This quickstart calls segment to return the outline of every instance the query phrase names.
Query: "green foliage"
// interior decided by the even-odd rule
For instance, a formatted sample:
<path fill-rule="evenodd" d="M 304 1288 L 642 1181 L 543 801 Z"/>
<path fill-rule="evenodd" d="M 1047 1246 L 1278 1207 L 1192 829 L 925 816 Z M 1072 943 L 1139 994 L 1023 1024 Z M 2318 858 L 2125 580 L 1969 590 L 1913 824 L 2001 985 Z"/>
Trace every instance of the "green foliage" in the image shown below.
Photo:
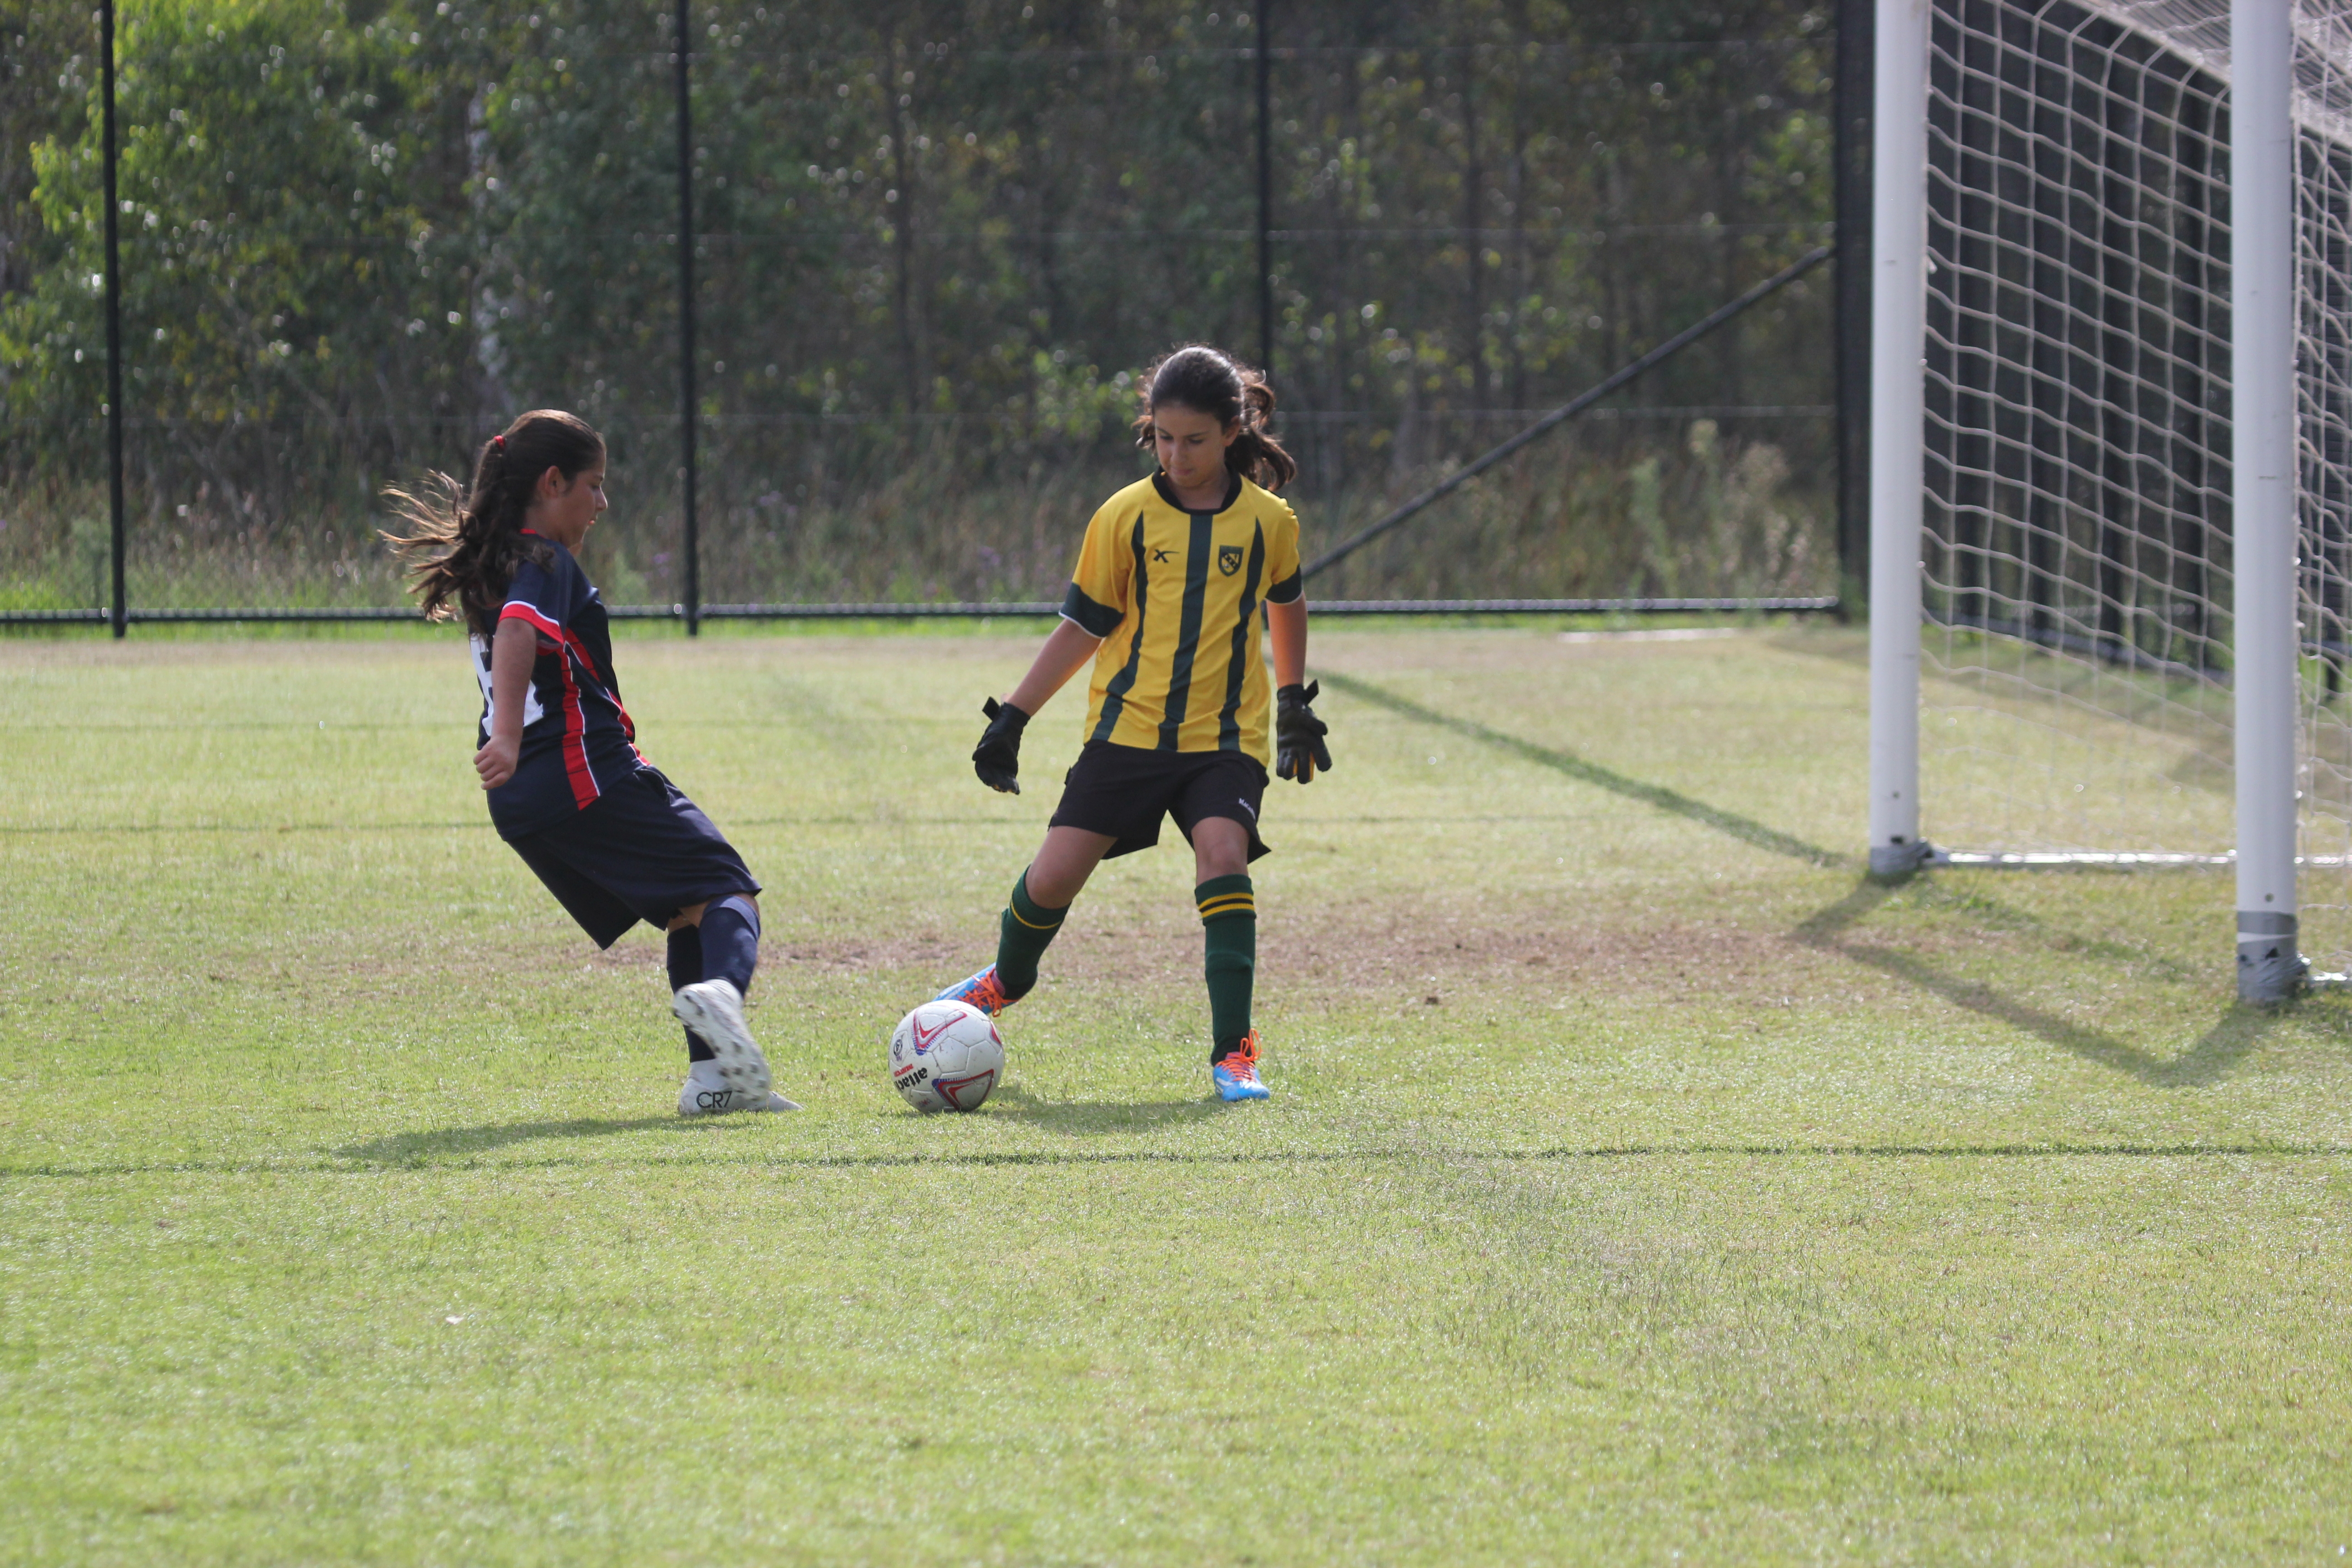
<path fill-rule="evenodd" d="M 668 595 L 677 425 L 677 146 L 671 12 L 609 0 L 550 0 L 536 12 L 452 0 L 131 0 L 121 40 L 127 401 L 142 543 L 180 592 L 199 561 L 244 560 L 260 578 L 326 568 L 363 574 L 367 499 L 383 480 L 462 463 L 485 429 L 531 405 L 575 406 L 608 431 L 635 509 L 608 532 L 616 564 Z M 694 9 L 694 171 L 705 524 L 715 549 L 772 531 L 778 512 L 845 509 L 952 450 L 929 509 L 971 520 L 1019 512 L 1048 472 L 1123 480 L 1132 372 L 1173 342 L 1200 338 L 1257 353 L 1253 20 L 1191 0 L 791 5 L 708 0 Z M 1825 14 L 1790 1 L 1592 6 L 1457 0 L 1441 8 L 1286 5 L 1273 73 L 1275 374 L 1305 497 L 1342 509 L 1407 492 L 1817 242 L 1829 210 Z M 101 356 L 95 91 L 86 60 L 62 67 L 25 200 L 34 265 L 0 297 L 1 480 L 19 495 L 95 471 Z M 1643 383 L 1642 402 L 1718 408 L 1826 402 L 1826 294 L 1803 285 Z M 1824 487 L 1819 438 L 1785 422 L 1722 425 L 1725 447 L 1776 447 L 1780 509 L 1811 529 Z M 1688 465 L 1686 431 L 1662 426 L 1625 460 Z M 1532 516 L 1528 525 L 1564 541 L 1623 508 Z M 1680 513 L 1667 523 L 1680 552 L 1712 524 Z M 1533 463 L 1588 464 L 1558 443 Z"/>
<path fill-rule="evenodd" d="M 421 83 L 389 26 L 350 26 L 343 6 L 294 0 L 229 4 L 158 0 L 124 11 L 121 41 L 119 218 L 128 248 L 122 319 L 138 349 L 127 357 L 126 397 L 140 421 L 184 437 L 142 443 L 146 481 L 163 491 L 246 503 L 257 464 L 308 479 L 336 471 L 369 445 L 335 433 L 454 406 L 467 334 L 451 320 L 466 294 L 458 278 L 434 279 L 435 202 L 407 170 L 426 154 L 415 112 Z M 5 315 L 10 416 L 55 421 L 89 441 L 84 412 L 103 399 L 102 188 L 99 150 L 89 134 L 37 150 L 37 203 L 57 255 Z"/>

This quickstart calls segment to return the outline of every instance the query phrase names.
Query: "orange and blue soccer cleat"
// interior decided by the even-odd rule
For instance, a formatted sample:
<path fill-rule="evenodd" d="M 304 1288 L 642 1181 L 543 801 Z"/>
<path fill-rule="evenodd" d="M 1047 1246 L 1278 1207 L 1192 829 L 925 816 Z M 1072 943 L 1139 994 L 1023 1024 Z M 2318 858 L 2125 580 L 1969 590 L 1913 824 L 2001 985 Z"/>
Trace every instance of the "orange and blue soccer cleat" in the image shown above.
<path fill-rule="evenodd" d="M 1258 1079 L 1256 1067 L 1261 1041 L 1257 1032 L 1254 1028 L 1233 1051 L 1212 1067 L 1213 1086 L 1221 1100 L 1229 1102 L 1264 1100 L 1270 1097 L 1270 1091 Z"/>
<path fill-rule="evenodd" d="M 971 977 L 940 992 L 933 1000 L 961 1002 L 976 1008 L 992 1018 L 1002 1014 L 1016 999 L 1008 995 L 999 977 L 996 964 L 992 963 Z"/>

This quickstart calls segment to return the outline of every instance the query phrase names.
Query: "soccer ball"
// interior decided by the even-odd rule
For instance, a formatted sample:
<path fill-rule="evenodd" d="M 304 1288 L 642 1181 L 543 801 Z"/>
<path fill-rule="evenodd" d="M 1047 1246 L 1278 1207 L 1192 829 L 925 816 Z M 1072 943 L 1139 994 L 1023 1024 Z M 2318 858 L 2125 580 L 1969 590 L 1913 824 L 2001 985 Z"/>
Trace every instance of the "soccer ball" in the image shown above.
<path fill-rule="evenodd" d="M 910 1105 L 921 1112 L 975 1110 L 985 1101 L 1003 1071 L 1004 1047 L 992 1021 L 982 1011 L 962 1002 L 934 1000 L 917 1006 L 900 1020 L 890 1041 L 889 1068 L 893 1083 Z"/>

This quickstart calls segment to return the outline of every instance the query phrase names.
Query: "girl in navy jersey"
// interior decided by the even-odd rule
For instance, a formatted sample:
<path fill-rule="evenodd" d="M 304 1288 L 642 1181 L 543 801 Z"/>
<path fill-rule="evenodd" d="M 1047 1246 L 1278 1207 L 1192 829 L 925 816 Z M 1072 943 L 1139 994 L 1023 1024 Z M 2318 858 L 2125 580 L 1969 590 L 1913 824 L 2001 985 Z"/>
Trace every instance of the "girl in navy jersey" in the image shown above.
<path fill-rule="evenodd" d="M 667 931 L 674 1012 L 686 1027 L 689 1070 L 677 1104 L 681 1115 L 799 1109 L 772 1089 L 768 1064 L 744 1022 L 742 1002 L 757 962 L 759 883 L 709 819 L 639 753 L 614 672 L 607 611 L 573 554 L 604 507 L 605 449 L 600 436 L 574 415 L 545 409 L 524 414 L 481 448 L 469 489 L 441 474 L 425 495 L 390 491 L 410 531 L 384 537 L 410 563 L 413 584 L 429 620 L 463 616 L 483 700 L 475 761 L 495 828 L 600 947 L 608 947 L 640 920 Z"/>

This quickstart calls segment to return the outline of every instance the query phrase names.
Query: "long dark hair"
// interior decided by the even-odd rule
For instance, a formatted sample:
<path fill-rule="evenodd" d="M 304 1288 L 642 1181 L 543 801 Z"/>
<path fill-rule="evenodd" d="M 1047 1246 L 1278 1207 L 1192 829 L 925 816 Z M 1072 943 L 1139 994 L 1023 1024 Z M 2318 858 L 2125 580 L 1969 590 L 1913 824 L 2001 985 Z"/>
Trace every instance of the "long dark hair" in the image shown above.
<path fill-rule="evenodd" d="M 460 614 L 471 630 L 490 637 L 516 568 L 525 559 L 545 559 L 548 546 L 520 532 L 538 479 L 551 466 L 569 482 L 604 456 L 604 439 L 586 422 L 565 411 L 541 409 L 521 414 L 504 432 L 482 445 L 468 488 L 444 472 L 431 472 L 417 491 L 393 486 L 384 492 L 410 530 L 404 533 L 383 532 L 382 536 L 408 564 L 411 586 L 431 621 Z"/>
<path fill-rule="evenodd" d="M 1240 426 L 1236 437 L 1226 448 L 1226 465 L 1269 490 L 1278 490 L 1297 475 L 1297 464 L 1268 429 L 1276 397 L 1262 371 L 1243 364 L 1213 346 L 1198 343 L 1182 346 L 1159 360 L 1146 372 L 1141 383 L 1143 411 L 1134 424 L 1138 447 L 1150 451 L 1153 445 L 1152 410 L 1162 404 L 1181 405 L 1214 417 L 1223 426 Z"/>

